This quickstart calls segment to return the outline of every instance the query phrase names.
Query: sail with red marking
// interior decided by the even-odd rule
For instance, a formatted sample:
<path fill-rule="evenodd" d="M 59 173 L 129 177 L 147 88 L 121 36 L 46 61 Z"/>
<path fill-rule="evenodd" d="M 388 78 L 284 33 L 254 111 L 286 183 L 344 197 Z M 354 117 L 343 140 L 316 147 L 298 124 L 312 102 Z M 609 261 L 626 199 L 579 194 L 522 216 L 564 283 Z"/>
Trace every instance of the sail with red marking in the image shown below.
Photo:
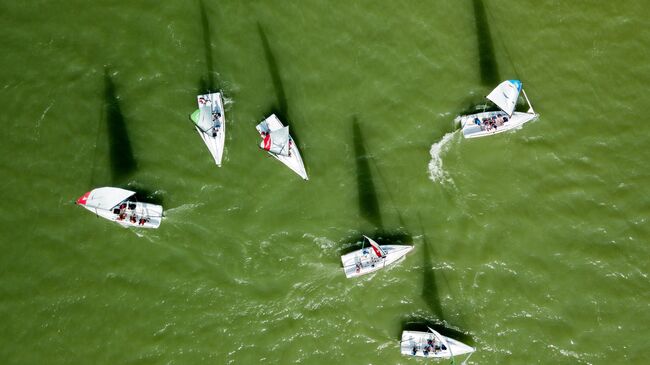
<path fill-rule="evenodd" d="M 373 240 L 366 236 L 364 236 L 368 241 L 372 248 L 374 253 L 377 257 L 382 258 L 386 257 L 386 252 Z"/>
<path fill-rule="evenodd" d="M 80 205 L 86 205 L 88 198 L 91 193 L 91 191 L 89 191 L 82 196 L 76 200 L 76 203 Z"/>
<path fill-rule="evenodd" d="M 163 207 L 155 204 L 137 201 L 134 196 L 135 192 L 124 189 L 112 187 L 102 187 L 91 190 L 76 200 L 76 203 L 97 216 L 119 224 L 125 227 L 156 228 L 160 226 L 163 216 Z"/>
<path fill-rule="evenodd" d="M 289 132 L 289 127 L 283 125 L 276 115 L 272 114 L 257 125 L 256 128 L 259 133 L 262 140 L 259 144 L 260 148 L 284 164 L 304 179 L 309 180 L 298 147 L 294 142 Z"/>
<path fill-rule="evenodd" d="M 131 196 L 135 194 L 135 192 L 119 188 L 109 187 L 101 187 L 93 190 L 85 194 L 77 200 L 77 204 L 92 208 L 108 210 L 114 207 Z"/>
<path fill-rule="evenodd" d="M 288 156 L 290 151 L 290 146 L 289 127 L 287 126 L 269 132 L 265 135 L 263 140 L 260 145 L 261 148 L 277 155 Z"/>
<path fill-rule="evenodd" d="M 270 134 L 266 134 L 263 140 L 262 147 L 264 150 L 269 151 L 270 151 L 271 147 L 271 138 Z"/>
<path fill-rule="evenodd" d="M 413 246 L 399 245 L 390 244 L 381 246 L 372 239 L 364 235 L 363 238 L 363 246 L 361 249 L 341 255 L 341 261 L 344 272 L 347 278 L 357 277 L 363 275 L 376 271 L 396 263 L 404 259 L 405 255 L 412 250 Z M 365 244 L 366 240 L 369 243 L 370 247 Z"/>

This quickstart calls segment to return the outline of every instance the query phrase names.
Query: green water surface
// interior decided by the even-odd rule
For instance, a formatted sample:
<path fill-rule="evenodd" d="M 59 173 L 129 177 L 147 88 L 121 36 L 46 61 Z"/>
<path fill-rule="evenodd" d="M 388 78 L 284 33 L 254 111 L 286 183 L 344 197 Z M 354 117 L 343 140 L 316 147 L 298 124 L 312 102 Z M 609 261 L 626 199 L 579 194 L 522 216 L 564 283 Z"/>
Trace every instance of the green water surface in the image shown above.
<path fill-rule="evenodd" d="M 469 364 L 645 364 L 649 362 L 650 285 L 649 281 L 650 157 L 647 89 L 650 81 L 650 2 L 643 0 L 599 1 L 514 0 L 360 1 L 102 1 L 0 1 L 2 57 L 0 61 L 1 151 L 0 272 L 0 364 L 422 364 L 428 361 L 400 356 L 398 340 L 403 329 L 428 324 L 477 348 Z M 517 131 L 477 140 L 463 140 L 453 123 L 454 117 L 476 104 L 502 79 L 520 78 L 540 118 Z M 83 193 L 101 185 L 136 189 L 145 199 L 163 204 L 167 215 L 159 230 L 131 230 L 95 217 L 72 202 Z M 365 234 L 386 243 L 412 244 L 416 248 L 397 266 L 356 280 L 345 279 L 339 257 Z M 196 107 L 196 93 L 220 88 L 226 96 L 227 137 L 223 166 L 218 169 L 187 117 Z M 273 112 L 290 126 L 310 176 L 308 183 L 258 149 L 259 138 L 253 126 Z"/>

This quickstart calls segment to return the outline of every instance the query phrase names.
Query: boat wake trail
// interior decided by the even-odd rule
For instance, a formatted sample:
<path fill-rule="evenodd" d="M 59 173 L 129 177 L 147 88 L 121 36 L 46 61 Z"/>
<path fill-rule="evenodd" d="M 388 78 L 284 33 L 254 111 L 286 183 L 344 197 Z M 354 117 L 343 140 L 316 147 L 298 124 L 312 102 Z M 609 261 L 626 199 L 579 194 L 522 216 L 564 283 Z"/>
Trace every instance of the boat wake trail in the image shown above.
<path fill-rule="evenodd" d="M 234 100 L 232 98 L 228 98 L 228 97 L 222 95 L 224 106 L 228 106 L 234 104 Z"/>
<path fill-rule="evenodd" d="M 429 178 L 434 182 L 439 182 L 442 184 L 448 183 L 453 185 L 454 184 L 453 180 L 443 168 L 442 154 L 448 150 L 449 144 L 458 130 L 455 130 L 444 135 L 441 140 L 433 144 L 430 150 L 431 160 L 428 166 Z"/>
<path fill-rule="evenodd" d="M 192 211 L 197 208 L 202 206 L 205 204 L 199 203 L 188 203 L 177 207 L 169 209 L 165 211 L 165 217 L 169 219 L 172 218 L 179 216 L 182 216 L 184 213 Z"/>

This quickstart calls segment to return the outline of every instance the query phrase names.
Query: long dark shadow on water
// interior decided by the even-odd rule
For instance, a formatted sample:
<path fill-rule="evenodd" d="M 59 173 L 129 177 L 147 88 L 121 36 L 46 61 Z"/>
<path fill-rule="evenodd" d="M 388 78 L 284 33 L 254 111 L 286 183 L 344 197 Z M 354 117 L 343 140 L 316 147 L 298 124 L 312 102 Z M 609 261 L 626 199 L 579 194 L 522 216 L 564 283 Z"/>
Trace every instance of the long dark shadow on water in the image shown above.
<path fill-rule="evenodd" d="M 277 60 L 271 48 L 265 31 L 259 21 L 257 24 L 259 33 L 263 48 L 264 54 L 270 74 L 277 100 L 277 104 L 275 108 L 276 114 L 278 117 L 285 118 L 289 118 L 289 113 L 287 100 L 282 80 L 280 76 L 279 68 L 277 62 Z"/>
<path fill-rule="evenodd" d="M 422 258 L 423 272 L 422 297 L 424 301 L 436 317 L 441 321 L 445 320 L 439 293 L 437 280 L 435 272 L 433 268 L 431 246 L 428 240 L 422 224 L 421 218 L 418 216 L 420 220 L 420 226 L 422 234 Z"/>
<path fill-rule="evenodd" d="M 289 112 L 289 107 L 285 91 L 276 57 L 271 47 L 267 36 L 262 24 L 258 21 L 257 26 L 263 49 L 265 59 L 267 63 L 273 86 L 276 97 L 276 102 L 266 111 L 264 115 L 267 116 L 274 113 L 284 124 L 290 126 L 290 134 L 297 146 L 301 147 L 299 135 L 296 130 L 297 121 L 291 119 Z M 306 166 L 307 164 L 304 153 L 302 156 L 304 162 Z"/>
<path fill-rule="evenodd" d="M 360 214 L 378 229 L 383 229 L 383 224 L 375 185 L 371 171 L 369 161 L 370 157 L 367 152 L 359 123 L 356 116 L 352 120 L 353 143 L 355 155 L 358 193 L 358 201 Z"/>
<path fill-rule="evenodd" d="M 126 122 L 120 106 L 120 102 L 117 96 L 116 87 L 113 79 L 108 68 L 105 68 L 104 72 L 105 92 L 104 98 L 110 159 L 111 176 L 113 184 L 121 184 L 137 167 L 136 161 L 134 157 L 130 139 L 126 126 Z"/>
<path fill-rule="evenodd" d="M 482 84 L 486 86 L 495 86 L 500 80 L 498 67 L 488 20 L 485 7 L 483 0 L 472 0 L 473 2 L 479 54 L 479 66 Z"/>
<path fill-rule="evenodd" d="M 208 14 L 203 0 L 198 0 L 200 13 L 203 39 L 203 45 L 205 57 L 207 73 L 199 80 L 199 94 L 202 94 L 216 91 L 217 86 L 216 84 L 212 52 L 211 29 Z"/>
<path fill-rule="evenodd" d="M 397 215 L 400 227 L 405 227 L 405 223 L 403 218 L 401 214 L 398 210 L 396 205 L 395 200 L 387 181 L 378 166 L 375 160 L 371 159 L 370 161 L 374 167 L 378 177 L 382 184 L 388 196 L 392 207 L 395 211 Z"/>

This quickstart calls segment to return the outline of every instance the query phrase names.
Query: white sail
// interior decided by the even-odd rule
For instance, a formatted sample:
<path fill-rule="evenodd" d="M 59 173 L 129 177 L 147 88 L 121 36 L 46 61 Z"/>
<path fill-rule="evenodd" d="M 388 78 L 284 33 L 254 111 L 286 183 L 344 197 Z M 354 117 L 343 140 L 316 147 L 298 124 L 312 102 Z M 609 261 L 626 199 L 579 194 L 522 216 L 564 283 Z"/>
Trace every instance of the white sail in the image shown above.
<path fill-rule="evenodd" d="M 375 241 L 368 237 L 364 235 L 365 239 L 366 238 L 373 249 L 374 254 L 379 258 L 383 258 L 386 257 L 386 253 Z"/>
<path fill-rule="evenodd" d="M 197 100 L 199 107 L 199 115 L 195 122 L 198 128 L 205 132 L 209 131 L 216 126 L 218 127 L 220 123 L 219 119 L 222 113 L 220 109 L 217 101 L 215 98 L 219 97 L 218 93 L 211 93 L 213 94 L 198 95 Z"/>
<path fill-rule="evenodd" d="M 85 194 L 77 200 L 77 204 L 83 205 L 90 208 L 109 210 L 128 198 L 136 193 L 135 192 L 119 188 L 109 187 L 101 187 L 93 190 Z"/>
<path fill-rule="evenodd" d="M 272 114 L 255 127 L 260 134 L 263 141 L 260 143 L 260 147 L 268 152 L 272 156 L 290 168 L 305 180 L 308 180 L 308 178 L 298 146 L 295 145 L 292 138 L 289 134 L 288 126 L 285 131 L 280 131 L 285 127 L 275 114 Z M 277 145 L 272 149 L 273 144 Z"/>
<path fill-rule="evenodd" d="M 260 145 L 263 149 L 270 152 L 278 155 L 289 156 L 290 143 L 289 128 L 288 126 L 282 128 L 271 131 L 267 133 Z"/>
<path fill-rule="evenodd" d="M 486 98 L 493 102 L 510 116 L 511 116 L 515 108 L 519 94 L 522 89 L 522 83 L 518 80 L 508 80 L 499 84 Z"/>
<path fill-rule="evenodd" d="M 216 164 L 220 167 L 223 158 L 225 138 L 226 123 L 221 92 L 197 95 L 197 100 L 198 108 L 190 115 L 190 119 L 194 124 L 199 135 L 206 145 Z"/>

